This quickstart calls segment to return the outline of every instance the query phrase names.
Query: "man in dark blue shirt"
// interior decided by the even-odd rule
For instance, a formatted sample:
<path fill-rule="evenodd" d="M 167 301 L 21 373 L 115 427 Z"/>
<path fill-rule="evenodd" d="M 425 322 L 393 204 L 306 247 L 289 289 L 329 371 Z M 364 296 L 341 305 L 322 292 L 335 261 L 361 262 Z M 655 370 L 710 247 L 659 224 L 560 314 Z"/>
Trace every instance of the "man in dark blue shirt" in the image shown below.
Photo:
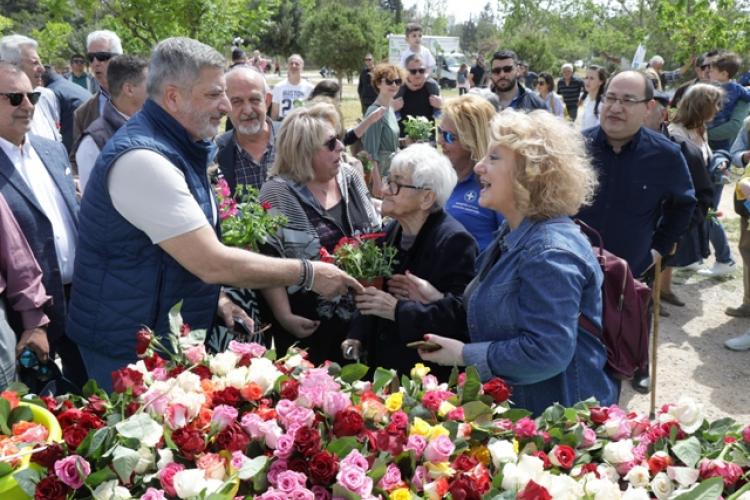
<path fill-rule="evenodd" d="M 653 86 L 644 74 L 632 71 L 626 71 L 616 75 L 610 82 L 602 99 L 600 125 L 584 132 L 592 162 L 599 175 L 599 188 L 592 204 L 581 211 L 578 217 L 601 233 L 606 249 L 626 260 L 635 276 L 643 276 L 661 256 L 670 254 L 681 236 L 687 231 L 696 202 L 693 185 L 687 165 L 679 146 L 660 134 L 643 127 L 644 120 L 655 104 Z M 636 375 L 632 385 L 640 392 L 647 392 L 649 387 L 647 372 Z"/>

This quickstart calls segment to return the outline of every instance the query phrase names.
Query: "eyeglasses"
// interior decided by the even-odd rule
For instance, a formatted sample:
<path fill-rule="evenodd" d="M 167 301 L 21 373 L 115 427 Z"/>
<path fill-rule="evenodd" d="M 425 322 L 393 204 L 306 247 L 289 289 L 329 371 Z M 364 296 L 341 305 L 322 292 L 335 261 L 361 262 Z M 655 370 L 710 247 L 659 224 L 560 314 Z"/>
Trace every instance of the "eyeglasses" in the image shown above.
<path fill-rule="evenodd" d="M 637 104 L 647 102 L 651 99 L 640 99 L 627 97 L 621 98 L 611 95 L 603 95 L 601 99 L 602 104 L 606 106 L 612 106 L 616 102 L 620 103 L 623 107 L 631 107 Z"/>
<path fill-rule="evenodd" d="M 384 76 L 383 81 L 386 85 L 394 85 L 401 86 L 403 82 L 404 81 L 400 78 L 394 79 L 385 78 Z"/>
<path fill-rule="evenodd" d="M 704 65 L 699 66 L 700 70 L 705 71 L 710 69 L 711 65 L 709 64 L 704 64 Z"/>
<path fill-rule="evenodd" d="M 7 97 L 10 105 L 16 107 L 20 105 L 23 101 L 24 96 L 29 100 L 32 105 L 35 105 L 39 100 L 42 92 L 33 92 L 23 93 L 19 92 L 9 93 L 0 93 L 0 95 Z"/>
<path fill-rule="evenodd" d="M 502 73 L 512 73 L 515 67 L 514 65 L 506 65 L 508 66 L 496 67 L 492 68 L 492 73 L 498 75 Z"/>
<path fill-rule="evenodd" d="M 84 64 L 85 62 L 85 60 L 83 59 L 73 59 L 72 61 L 71 59 L 71 64 Z"/>
<path fill-rule="evenodd" d="M 105 62 L 112 58 L 115 54 L 111 52 L 94 52 L 92 53 L 88 53 L 87 55 L 89 62 L 93 62 L 95 59 L 101 62 Z"/>
<path fill-rule="evenodd" d="M 417 190 L 429 191 L 431 189 L 427 187 L 423 187 L 400 183 L 387 177 L 383 178 L 383 184 L 386 188 L 388 193 L 395 196 L 399 194 L 402 188 L 407 188 Z"/>
<path fill-rule="evenodd" d="M 423 74 L 426 72 L 426 68 L 413 68 L 415 69 L 410 69 L 408 70 L 411 75 Z"/>
<path fill-rule="evenodd" d="M 335 136 L 330 139 L 326 141 L 323 145 L 325 147 L 330 151 L 332 152 L 336 150 L 338 143 L 339 142 L 338 137 Z"/>
<path fill-rule="evenodd" d="M 446 144 L 453 144 L 457 139 L 457 135 L 449 131 L 445 130 L 440 127 L 437 127 L 438 132 L 440 133 L 442 137 Z"/>

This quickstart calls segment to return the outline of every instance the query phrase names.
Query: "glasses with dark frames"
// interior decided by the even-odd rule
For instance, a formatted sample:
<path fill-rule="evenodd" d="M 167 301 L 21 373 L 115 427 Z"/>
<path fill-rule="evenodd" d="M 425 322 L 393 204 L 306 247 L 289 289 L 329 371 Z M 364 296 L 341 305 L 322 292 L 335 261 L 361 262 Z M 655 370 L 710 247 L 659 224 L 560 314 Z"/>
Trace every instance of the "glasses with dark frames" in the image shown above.
<path fill-rule="evenodd" d="M 325 147 L 331 152 L 335 151 L 338 144 L 338 137 L 335 136 L 330 139 L 326 141 L 323 145 Z"/>
<path fill-rule="evenodd" d="M 491 69 L 492 73 L 498 75 L 502 73 L 512 73 L 515 67 L 514 65 L 506 65 L 508 66 L 495 67 Z"/>
<path fill-rule="evenodd" d="M 111 52 L 94 52 L 92 53 L 88 53 L 87 56 L 90 63 L 95 59 L 101 62 L 105 62 L 112 58 L 115 54 Z"/>
<path fill-rule="evenodd" d="M 426 68 L 414 68 L 408 70 L 411 75 L 424 74 L 425 74 L 426 70 Z"/>
<path fill-rule="evenodd" d="M 386 176 L 383 180 L 383 184 L 386 188 L 388 193 L 392 195 L 397 196 L 400 192 L 402 188 L 408 188 L 410 189 L 427 191 L 431 190 L 430 188 L 400 183 Z"/>
<path fill-rule="evenodd" d="M 401 86 L 403 82 L 404 81 L 400 78 L 394 79 L 390 79 L 384 76 L 383 81 L 386 85 L 394 85 Z"/>
<path fill-rule="evenodd" d="M 8 98 L 10 105 L 16 107 L 20 105 L 23 101 L 24 96 L 29 100 L 32 105 L 34 105 L 38 102 L 42 92 L 30 92 L 26 93 L 18 92 L 12 92 L 10 93 L 0 93 L 0 95 Z"/>
<path fill-rule="evenodd" d="M 453 144 L 457 139 L 457 135 L 452 132 L 445 130 L 440 127 L 437 127 L 438 133 L 440 133 L 442 137 L 446 144 Z"/>
<path fill-rule="evenodd" d="M 630 97 L 624 97 L 620 98 L 613 95 L 606 94 L 601 97 L 601 101 L 603 105 L 607 106 L 611 106 L 618 102 L 624 107 L 631 107 L 637 104 L 642 103 L 646 103 L 651 99 L 641 99 Z"/>

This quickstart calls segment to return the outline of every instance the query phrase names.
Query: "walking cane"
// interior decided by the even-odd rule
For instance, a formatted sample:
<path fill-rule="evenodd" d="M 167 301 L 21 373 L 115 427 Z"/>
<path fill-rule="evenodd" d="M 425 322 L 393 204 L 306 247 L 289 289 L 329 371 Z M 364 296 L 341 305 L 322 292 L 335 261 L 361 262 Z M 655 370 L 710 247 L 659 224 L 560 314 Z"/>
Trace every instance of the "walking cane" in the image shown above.
<path fill-rule="evenodd" d="M 657 258 L 655 264 L 655 273 L 654 282 L 652 290 L 653 306 L 653 324 L 651 340 L 651 361 L 650 359 L 651 372 L 650 376 L 651 380 L 650 407 L 649 418 L 654 420 L 655 416 L 657 377 L 657 354 L 661 300 L 660 296 L 661 284 L 661 272 L 662 262 L 661 258 Z"/>

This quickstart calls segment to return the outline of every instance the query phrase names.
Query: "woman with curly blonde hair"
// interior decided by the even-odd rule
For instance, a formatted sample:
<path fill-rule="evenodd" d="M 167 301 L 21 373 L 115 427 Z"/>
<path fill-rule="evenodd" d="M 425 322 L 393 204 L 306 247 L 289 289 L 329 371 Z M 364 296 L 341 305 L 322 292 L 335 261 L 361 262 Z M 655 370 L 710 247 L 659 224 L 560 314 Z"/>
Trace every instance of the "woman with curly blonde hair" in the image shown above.
<path fill-rule="evenodd" d="M 474 167 L 481 186 L 480 205 L 499 211 L 507 218 L 493 242 L 479 258 L 477 275 L 464 292 L 463 300 L 470 344 L 428 333 L 424 338 L 439 345 L 441 349 L 430 353 L 420 350 L 423 359 L 447 365 L 474 365 L 484 381 L 497 375 L 513 385 L 513 403 L 538 415 L 555 401 L 568 406 L 594 396 L 603 406 L 616 403 L 620 392 L 617 383 L 605 370 L 606 352 L 602 343 L 579 326 L 579 316 L 583 315 L 597 326 L 601 325 L 602 303 L 600 290 L 603 276 L 589 242 L 570 217 L 592 198 L 597 182 L 581 137 L 569 124 L 545 111 L 537 111 L 527 114 L 506 110 L 492 120 L 489 153 Z M 441 293 L 414 279 L 413 288 L 424 298 L 446 300 Z"/>

